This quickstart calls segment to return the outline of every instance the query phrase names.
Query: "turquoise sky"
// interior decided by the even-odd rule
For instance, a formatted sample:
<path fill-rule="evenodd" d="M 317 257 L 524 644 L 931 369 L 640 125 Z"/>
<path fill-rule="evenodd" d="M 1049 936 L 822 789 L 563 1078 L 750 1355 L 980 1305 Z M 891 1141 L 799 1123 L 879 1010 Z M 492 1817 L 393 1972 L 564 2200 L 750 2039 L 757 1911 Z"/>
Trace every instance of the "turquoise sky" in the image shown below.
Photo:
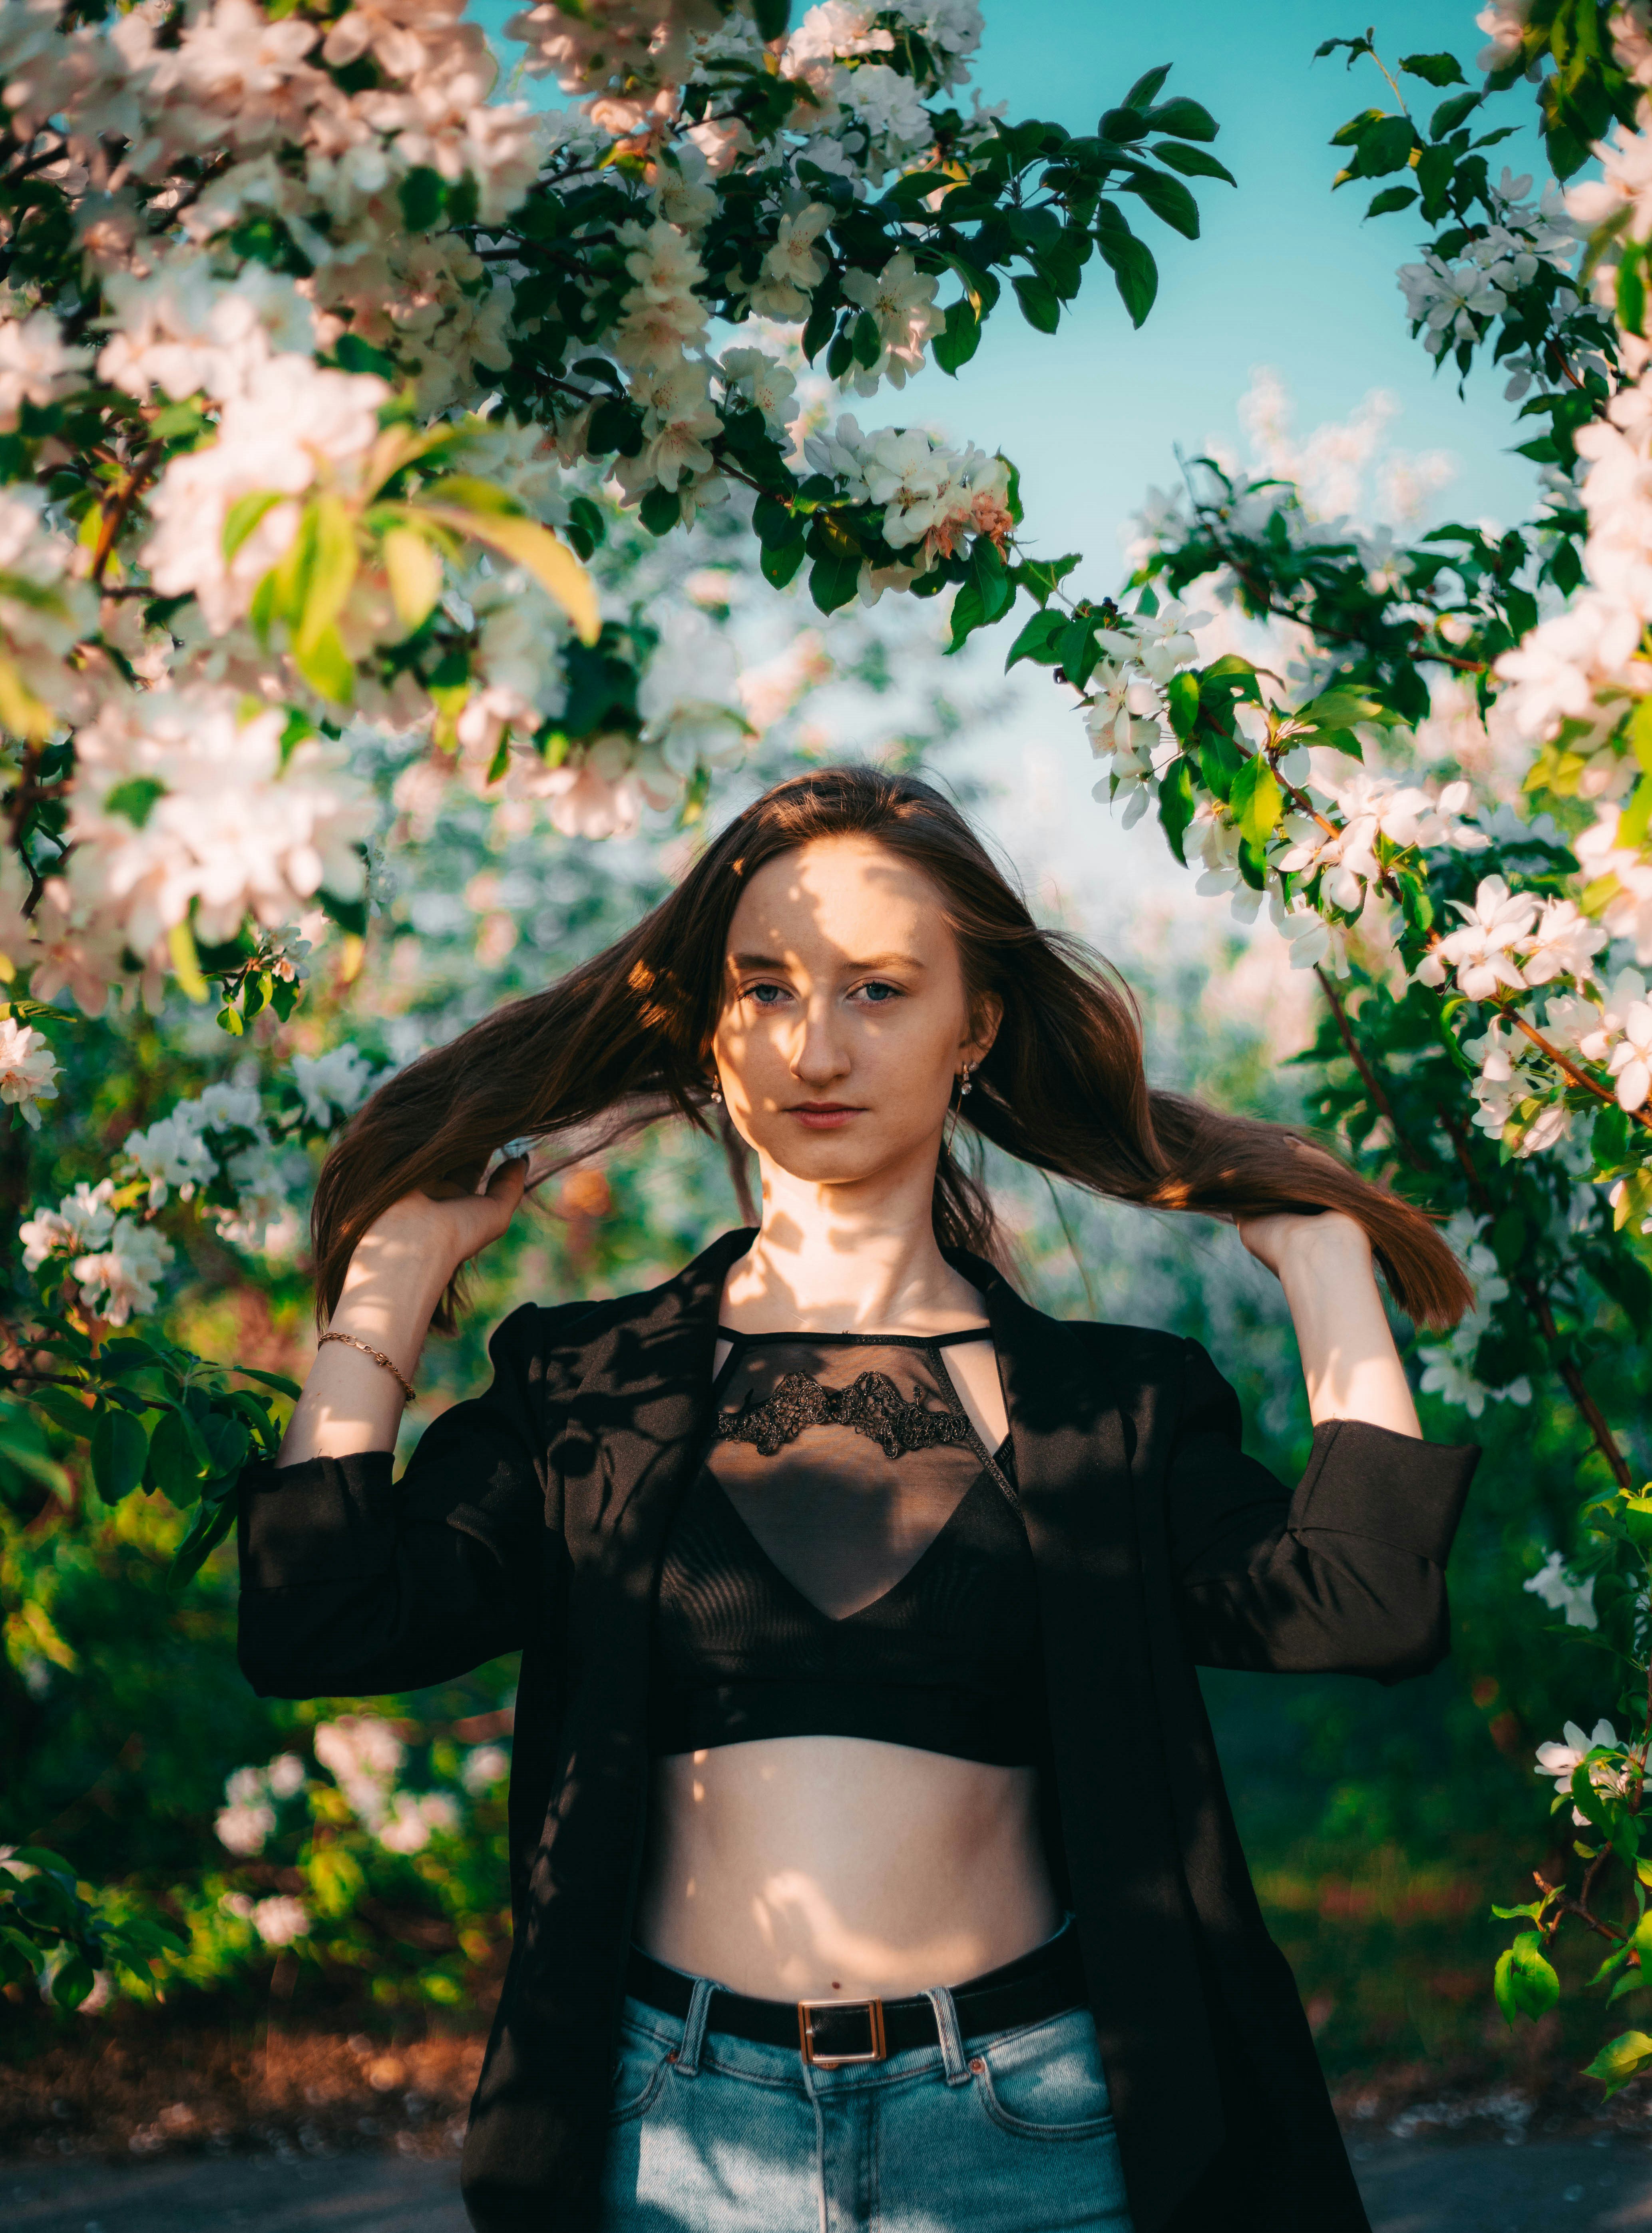
<path fill-rule="evenodd" d="M 1012 456 L 1021 467 L 1029 523 L 1046 548 L 1083 548 L 1100 576 L 1115 575 L 1120 529 L 1148 485 L 1174 479 L 1175 446 L 1195 452 L 1213 436 L 1239 446 L 1235 406 L 1259 364 L 1276 367 L 1296 398 L 1298 431 L 1346 416 L 1374 387 L 1391 390 L 1402 407 L 1389 438 L 1405 451 L 1450 451 L 1460 465 L 1441 509 L 1510 522 L 1531 510 L 1532 468 L 1507 452 L 1519 438 L 1496 375 L 1477 375 L 1463 400 L 1408 335 L 1395 269 L 1417 251 L 1414 213 L 1360 223 L 1370 188 L 1330 189 L 1340 159 L 1327 141 L 1356 110 L 1389 99 L 1371 64 L 1311 60 L 1319 41 L 1374 23 L 1385 56 L 1450 48 L 1471 76 L 1481 40 L 1471 6 L 1428 0 L 1363 0 L 1357 23 L 1330 0 L 1157 0 L 1128 7 L 1112 0 L 985 0 L 985 37 L 973 74 L 985 98 L 1088 133 L 1144 69 L 1173 62 L 1168 89 L 1201 100 L 1222 125 L 1216 149 L 1239 182 L 1197 181 L 1204 237 L 1189 244 L 1143 212 L 1140 227 L 1160 260 L 1161 294 L 1144 328 L 1133 331 L 1105 272 L 1089 266 L 1083 295 L 1052 338 L 1032 333 L 1011 302 L 992 319 L 977 357 L 955 382 L 934 372 L 861 408 L 862 423 L 931 423 Z M 475 12 L 493 29 L 511 12 L 511 0 L 480 0 Z M 1404 80 L 1425 119 L 1441 95 L 1418 80 Z M 1519 166 L 1525 132 L 1492 156 Z M 1530 114 L 1517 94 L 1499 122 Z"/>
<path fill-rule="evenodd" d="M 1176 446 L 1194 455 L 1213 438 L 1243 454 L 1236 407 L 1259 365 L 1275 368 L 1296 399 L 1296 433 L 1349 416 L 1372 389 L 1388 390 L 1401 406 L 1387 438 L 1399 450 L 1451 452 L 1459 469 L 1421 524 L 1461 517 L 1511 524 L 1534 509 L 1535 470 L 1511 451 L 1525 437 L 1495 373 L 1477 374 L 1464 399 L 1409 335 L 1395 271 L 1416 255 L 1421 233 L 1413 212 L 1361 224 L 1371 187 L 1330 188 L 1341 159 L 1327 142 L 1350 114 L 1389 98 L 1373 66 L 1311 59 L 1321 40 L 1374 28 L 1384 57 L 1449 48 L 1473 81 L 1480 46 L 1473 0 L 1363 0 L 1344 17 L 1331 0 L 985 0 L 985 38 L 973 74 L 985 99 L 1088 133 L 1145 69 L 1172 62 L 1168 90 L 1200 99 L 1221 123 L 1215 148 L 1239 182 L 1197 181 L 1204 237 L 1189 244 L 1143 213 L 1141 226 L 1161 265 L 1160 296 L 1143 329 L 1134 332 L 1105 273 L 1089 266 L 1083 295 L 1051 337 L 1028 329 L 1011 301 L 991 319 L 978 356 L 954 381 L 931 369 L 904 391 L 848 403 L 867 424 L 929 424 L 1012 456 L 1021 468 L 1027 533 L 1045 552 L 1083 551 L 1083 588 L 1106 591 L 1122 579 L 1122 532 L 1148 485 L 1174 482 Z M 981 641 L 956 671 L 963 703 L 977 690 L 1001 706 L 971 747 L 996 794 L 986 821 L 1037 886 L 1038 903 L 1122 954 L 1148 937 L 1144 922 L 1224 928 L 1226 904 L 1197 899 L 1150 824 L 1128 833 L 1088 795 L 1095 774 L 1082 732 L 1041 672 L 1021 667 L 1003 704 L 1001 631 Z M 1532 164 L 1536 135 L 1524 127 L 1491 160 Z M 1417 79 L 1405 81 L 1425 121 L 1441 94 Z M 513 0 L 479 0 L 476 12 L 492 29 L 508 15 Z M 1512 94 L 1494 123 L 1529 117 L 1531 101 Z M 798 621 L 815 619 L 799 595 Z"/>
<path fill-rule="evenodd" d="M 1402 407 L 1390 438 L 1404 450 L 1450 450 L 1461 468 L 1445 500 L 1450 509 L 1512 520 L 1529 509 L 1532 468 L 1506 452 L 1517 434 L 1497 376 L 1471 380 L 1466 401 L 1408 335 L 1395 271 L 1417 251 L 1415 212 L 1360 223 L 1370 187 L 1330 188 L 1341 157 L 1326 143 L 1349 115 L 1389 98 L 1373 66 L 1311 59 L 1319 42 L 1374 24 L 1384 56 L 1449 48 L 1471 77 L 1481 41 L 1472 7 L 1398 0 L 1338 11 L 1334 0 L 1161 0 L 1133 8 L 1088 0 L 985 0 L 986 35 L 975 74 L 986 98 L 1087 132 L 1144 69 L 1173 62 L 1167 89 L 1200 99 L 1222 125 L 1215 149 L 1239 182 L 1196 181 L 1204 235 L 1189 244 L 1145 215 L 1139 225 L 1160 263 L 1161 294 L 1143 329 L 1134 332 L 1103 274 L 1050 338 L 999 311 L 957 382 L 931 373 L 914 391 L 922 413 L 1016 458 L 1030 516 L 1053 543 L 1102 556 L 1147 485 L 1173 478 L 1175 445 L 1194 452 L 1213 434 L 1239 443 L 1234 407 L 1258 364 L 1275 366 L 1297 399 L 1298 431 L 1346 415 L 1373 387 L 1393 390 Z M 1425 120 L 1441 94 L 1409 79 Z M 1519 164 L 1526 133 L 1492 155 Z M 1517 94 L 1507 99 L 1508 122 L 1530 111 Z"/>

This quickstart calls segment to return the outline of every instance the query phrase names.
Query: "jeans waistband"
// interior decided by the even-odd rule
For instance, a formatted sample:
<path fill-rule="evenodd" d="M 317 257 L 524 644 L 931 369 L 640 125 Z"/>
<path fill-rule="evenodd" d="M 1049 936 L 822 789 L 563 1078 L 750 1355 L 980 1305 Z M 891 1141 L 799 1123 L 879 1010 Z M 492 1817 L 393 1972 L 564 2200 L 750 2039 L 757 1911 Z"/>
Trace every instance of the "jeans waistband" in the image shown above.
<path fill-rule="evenodd" d="M 785 2002 L 738 1994 L 710 1983 L 702 2028 L 761 2044 L 796 2048 L 805 2060 L 824 2067 L 881 2060 L 888 2055 L 943 2043 L 933 1995 L 928 1992 L 895 1998 L 834 1996 L 829 2000 Z M 959 2030 L 966 2037 L 1018 2028 L 1084 2005 L 1086 1995 L 1076 1932 L 1070 1918 L 1055 1936 L 1011 1961 L 951 1989 Z M 687 2021 L 701 1982 L 633 1947 L 625 1986 L 631 1995 L 661 2012 Z"/>

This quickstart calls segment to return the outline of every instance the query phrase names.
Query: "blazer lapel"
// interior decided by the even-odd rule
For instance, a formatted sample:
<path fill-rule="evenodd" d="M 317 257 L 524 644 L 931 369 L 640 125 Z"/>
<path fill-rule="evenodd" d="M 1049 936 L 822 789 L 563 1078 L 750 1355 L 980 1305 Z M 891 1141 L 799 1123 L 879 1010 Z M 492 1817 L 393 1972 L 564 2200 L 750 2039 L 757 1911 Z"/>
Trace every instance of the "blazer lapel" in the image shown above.
<path fill-rule="evenodd" d="M 562 1699 L 546 1814 L 473 2107 L 465 2149 L 464 2188 L 473 2222 L 496 2227 L 594 2222 L 611 2058 L 640 1861 L 647 1790 L 647 1697 L 649 1618 L 665 1533 L 709 1420 L 711 1373 L 723 1278 L 751 1235 L 726 1234 L 669 1283 L 621 1305 L 594 1338 L 576 1321 L 545 1366 L 548 1384 L 572 1389 L 548 1457 L 561 1480 L 563 1533 L 569 1561 Z"/>
<path fill-rule="evenodd" d="M 1108 1371 L 1105 1328 L 1070 1325 L 1034 1311 L 985 1266 L 965 1266 L 985 1294 L 1009 1414 L 1024 1521 L 1038 1577 L 1050 1724 L 1061 1820 L 1090 2003 L 1122 2138 L 1159 2133 L 1167 2102 L 1209 2104 L 1219 2128 L 1216 2067 L 1209 2037 L 1164 2014 L 1199 2006 L 1203 1994 L 1195 1935 L 1182 1874 L 1161 1709 L 1152 1672 L 1154 1657 L 1126 1417 Z M 1133 2211 L 1154 2224 L 1158 2190 L 1180 2191 L 1187 2164 L 1153 2143 L 1127 2165 Z"/>

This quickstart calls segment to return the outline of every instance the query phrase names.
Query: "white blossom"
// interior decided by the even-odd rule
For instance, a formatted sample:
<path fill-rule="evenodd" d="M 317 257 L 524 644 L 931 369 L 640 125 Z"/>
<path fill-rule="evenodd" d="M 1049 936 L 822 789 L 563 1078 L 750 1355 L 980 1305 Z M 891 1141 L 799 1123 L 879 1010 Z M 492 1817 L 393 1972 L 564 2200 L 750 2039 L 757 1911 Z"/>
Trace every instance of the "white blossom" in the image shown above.
<path fill-rule="evenodd" d="M 1525 1592 L 1537 1595 L 1549 1610 L 1564 1612 L 1567 1625 L 1594 1629 L 1599 1624 L 1593 1602 L 1594 1577 L 1578 1582 L 1569 1573 L 1559 1551 L 1551 1553 L 1543 1568 L 1523 1585 Z M 1561 1780 L 1557 1771 L 1557 1788 L 1569 1787 L 1569 1779 Z M 1558 1749 L 1548 1746 L 1539 1750 L 1541 1762 L 1543 1751 Z M 1569 1738 L 1572 1732 L 1570 1723 L 1565 1730 Z M 1604 1741 L 1616 1742 L 1615 1737 L 1609 1735 Z"/>
<path fill-rule="evenodd" d="M 784 433 L 797 410 L 797 381 L 791 371 L 761 349 L 749 348 L 725 349 L 719 362 L 724 381 L 747 398 L 760 411 L 772 432 Z"/>
<path fill-rule="evenodd" d="M 1521 971 L 1528 985 L 1541 985 L 1564 974 L 1582 980 L 1591 975 L 1594 956 L 1608 941 L 1605 928 L 1581 913 L 1575 902 L 1551 898 L 1544 902 L 1541 915 L 1521 954 Z"/>
<path fill-rule="evenodd" d="M 39 1102 L 57 1097 L 59 1065 L 44 1033 L 10 1019 L 0 1019 L 0 1104 L 14 1105 L 30 1128 L 38 1129 L 40 1123 Z"/>
<path fill-rule="evenodd" d="M 158 1231 L 124 1214 L 116 1218 L 106 1245 L 74 1260 L 69 1268 L 88 1305 L 113 1326 L 126 1325 L 134 1311 L 141 1315 L 153 1310 L 158 1298 L 158 1282 L 172 1260 L 172 1247 Z"/>
<path fill-rule="evenodd" d="M 467 1752 L 459 1774 L 465 1790 L 473 1796 L 479 1796 L 493 1788 L 510 1774 L 511 1756 L 497 1745 L 484 1745 Z"/>
<path fill-rule="evenodd" d="M 923 368 L 925 343 L 943 329 L 945 316 L 934 305 L 939 282 L 933 275 L 919 273 L 910 251 L 902 251 L 893 256 L 876 276 L 854 269 L 845 273 L 841 284 L 844 296 L 872 318 L 881 346 L 870 367 L 854 362 L 843 378 L 863 395 L 874 394 L 881 380 L 900 388 L 908 376 Z"/>
<path fill-rule="evenodd" d="M 106 1177 L 94 1187 L 83 1181 L 77 1183 L 73 1194 L 63 1200 L 57 1209 L 38 1209 L 19 1227 L 19 1236 L 24 1247 L 23 1266 L 31 1273 L 54 1255 L 97 1250 L 107 1241 L 113 1233 L 114 1220 L 112 1199 L 114 1190 L 114 1180 Z"/>
<path fill-rule="evenodd" d="M 314 1738 L 315 1756 L 332 1774 L 354 1814 L 371 1829 L 387 1819 L 390 1807 L 390 1787 L 406 1754 L 402 1742 L 383 1722 L 368 1716 L 344 1715 L 334 1722 L 317 1723 Z"/>
<path fill-rule="evenodd" d="M 250 1920 L 263 1942 L 272 1948 L 283 1948 L 308 1935 L 311 1927 L 309 1911 L 302 1899 L 289 1895 L 276 1895 L 257 1901 L 251 1909 Z"/>
<path fill-rule="evenodd" d="M 1652 1004 L 1639 1001 L 1629 1007 L 1623 1020 L 1623 1036 L 1612 1048 L 1609 1060 L 1610 1073 L 1617 1080 L 1616 1097 L 1619 1106 L 1630 1114 L 1644 1106 L 1652 1090 Z"/>
<path fill-rule="evenodd" d="M 356 1111 L 380 1078 L 355 1045 L 346 1041 L 321 1058 L 294 1054 L 289 1066 L 308 1122 L 319 1128 L 328 1130 Z"/>
<path fill-rule="evenodd" d="M 1461 928 L 1443 936 L 1418 966 L 1415 975 L 1422 984 L 1436 986 L 1443 983 L 1447 968 L 1454 969 L 1459 989 L 1470 999 L 1487 999 L 1499 986 L 1522 990 L 1526 980 L 1512 956 L 1512 949 L 1529 934 L 1538 915 L 1539 902 L 1530 895 L 1511 892 L 1500 875 L 1481 879 L 1473 905 L 1453 901 L 1454 909 L 1465 919 Z"/>
<path fill-rule="evenodd" d="M 42 409 L 82 383 L 79 377 L 90 361 L 90 350 L 64 343 L 59 322 L 49 310 L 39 309 L 25 317 L 0 321 L 0 432 L 16 429 L 23 402 Z"/>
<path fill-rule="evenodd" d="M 434 1832 L 450 1833 L 458 1827 L 459 1815 L 453 1802 L 446 1794 L 439 1792 L 416 1795 L 402 1789 L 395 1792 L 389 1813 L 374 1826 L 374 1840 L 385 1850 L 406 1855 L 424 1850 Z"/>

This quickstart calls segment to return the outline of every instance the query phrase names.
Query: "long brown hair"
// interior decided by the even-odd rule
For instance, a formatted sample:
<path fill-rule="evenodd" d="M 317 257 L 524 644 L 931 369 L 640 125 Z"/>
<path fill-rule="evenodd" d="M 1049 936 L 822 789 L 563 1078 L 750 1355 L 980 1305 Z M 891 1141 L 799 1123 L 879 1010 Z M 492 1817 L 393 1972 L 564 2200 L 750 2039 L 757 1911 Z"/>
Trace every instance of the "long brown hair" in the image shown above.
<path fill-rule="evenodd" d="M 723 999 L 727 930 L 745 883 L 776 856 L 823 837 L 868 837 L 924 872 L 941 893 L 972 994 L 997 993 L 1004 1019 L 961 1110 L 963 1121 L 1012 1156 L 1100 1194 L 1154 1208 L 1246 1215 L 1281 1208 L 1344 1210 L 1367 1228 L 1399 1304 L 1419 1323 L 1452 1325 L 1473 1302 L 1461 1267 L 1422 1211 L 1322 1153 L 1305 1153 L 1285 1127 L 1224 1113 L 1147 1085 L 1137 1006 L 1115 970 L 1079 940 L 1039 928 L 959 811 L 933 786 L 909 776 L 844 766 L 809 772 L 777 784 L 738 815 L 695 861 L 679 886 L 626 936 L 543 991 L 504 1006 L 454 1040 L 422 1056 L 373 1094 L 333 1149 L 320 1175 L 312 1215 L 319 1317 L 331 1314 L 355 1244 L 381 1212 L 413 1188 L 440 1178 L 473 1184 L 494 1149 L 530 1136 L 559 1144 L 549 1170 L 673 1112 L 707 1130 L 710 1045 Z M 934 1226 L 940 1243 L 992 1258 L 998 1237 L 990 1199 L 946 1149 L 934 1181 Z M 452 1325 L 452 1290 L 436 1323 Z"/>

